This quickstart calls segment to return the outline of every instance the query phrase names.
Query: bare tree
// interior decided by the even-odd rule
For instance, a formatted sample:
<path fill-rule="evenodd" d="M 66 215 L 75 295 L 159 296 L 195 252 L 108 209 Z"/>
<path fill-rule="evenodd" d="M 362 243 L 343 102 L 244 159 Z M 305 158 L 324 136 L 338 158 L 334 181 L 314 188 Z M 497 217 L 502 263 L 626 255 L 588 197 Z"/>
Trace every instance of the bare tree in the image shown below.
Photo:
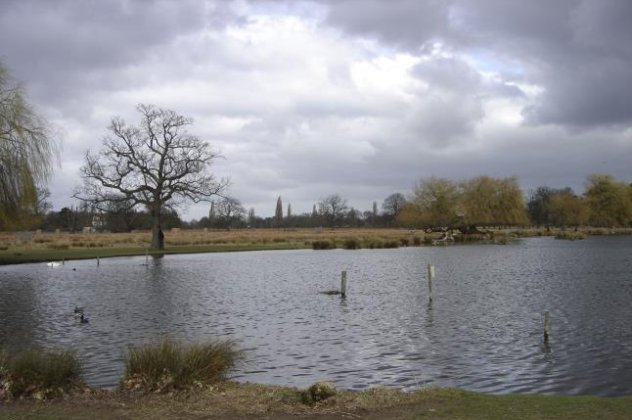
<path fill-rule="evenodd" d="M 346 200 L 342 198 L 339 194 L 332 194 L 322 199 L 319 203 L 319 212 L 329 223 L 333 225 L 340 219 L 348 209 Z"/>
<path fill-rule="evenodd" d="M 233 223 L 234 222 L 242 220 L 246 212 L 240 201 L 238 199 L 230 197 L 224 197 L 216 203 L 217 212 L 220 223 L 226 228 L 230 228 Z"/>
<path fill-rule="evenodd" d="M 383 210 L 386 214 L 395 218 L 399 213 L 407 201 L 404 195 L 400 193 L 395 193 L 388 196 L 384 201 L 382 205 Z"/>
<path fill-rule="evenodd" d="M 209 167 L 218 155 L 212 151 L 208 143 L 187 132 L 186 127 L 192 124 L 192 120 L 171 110 L 140 104 L 137 108 L 141 115 L 140 126 L 127 125 L 120 117 L 113 118 L 109 129 L 112 135 L 105 137 L 103 150 L 95 154 L 88 151 L 85 156 L 85 165 L 80 169 L 84 181 L 82 189 L 75 193 L 75 197 L 92 203 L 98 207 L 112 202 L 114 196 L 127 201 L 133 206 L 145 206 L 150 214 L 152 222 L 152 236 L 151 249 L 164 250 L 164 236 L 162 232 L 162 216 L 165 209 L 174 207 L 188 200 L 193 202 L 210 201 L 213 196 L 218 195 L 226 188 L 228 181 L 224 179 L 218 181 L 209 171 Z"/>

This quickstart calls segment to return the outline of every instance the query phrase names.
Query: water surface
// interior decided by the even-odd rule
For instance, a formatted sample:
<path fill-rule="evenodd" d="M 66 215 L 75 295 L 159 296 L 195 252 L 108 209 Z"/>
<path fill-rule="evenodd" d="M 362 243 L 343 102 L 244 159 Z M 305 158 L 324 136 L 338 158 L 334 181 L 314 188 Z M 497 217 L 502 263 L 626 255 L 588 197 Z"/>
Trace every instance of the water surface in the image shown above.
<path fill-rule="evenodd" d="M 247 362 L 234 373 L 236 380 L 305 387 L 319 379 L 328 379 L 345 389 L 364 389 L 377 384 L 409 390 L 429 385 L 456 387 L 488 393 L 534 393 L 616 395 L 632 395 L 632 237 L 593 237 L 583 241 L 572 242 L 541 238 L 527 239 L 508 246 L 480 245 L 373 250 L 289 251 L 177 255 L 152 260 L 145 266 L 145 257 L 102 259 L 98 268 L 95 261 L 71 261 L 59 267 L 35 264 L 0 267 L 0 344 L 17 349 L 31 345 L 74 348 L 84 364 L 87 383 L 112 388 L 120 380 L 126 348 L 166 335 L 187 340 L 205 340 L 219 337 L 235 339 L 247 352 Z M 338 288 L 342 269 L 348 272 L 348 297 L 326 296 L 318 292 Z M 542 337 L 543 311 L 551 311 L 552 331 L 550 347 L 544 346 Z M 436 266 L 433 302 L 429 305 L 426 272 L 428 262 Z M 72 315 L 75 305 L 84 306 L 90 324 L 79 324 Z"/>

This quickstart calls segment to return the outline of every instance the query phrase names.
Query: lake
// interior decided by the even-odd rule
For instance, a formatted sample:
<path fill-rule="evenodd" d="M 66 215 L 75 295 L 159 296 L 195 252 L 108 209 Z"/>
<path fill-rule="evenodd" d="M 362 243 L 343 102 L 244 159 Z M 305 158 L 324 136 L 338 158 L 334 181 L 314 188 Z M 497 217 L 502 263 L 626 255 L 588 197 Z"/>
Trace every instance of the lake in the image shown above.
<path fill-rule="evenodd" d="M 174 255 L 145 262 L 145 257 L 102 259 L 98 268 L 95 260 L 71 261 L 54 268 L 43 263 L 0 267 L 0 346 L 18 349 L 28 346 L 75 349 L 84 367 L 84 378 L 89 384 L 108 388 L 116 386 L 123 373 L 123 361 L 129 345 L 138 345 L 165 335 L 184 340 L 234 339 L 246 353 L 246 361 L 232 374 L 235 380 L 302 387 L 326 378 L 341 388 L 359 390 L 378 385 L 410 390 L 428 386 L 456 387 L 487 393 L 514 393 L 585 394 L 615 396 L 632 394 L 632 238 L 628 236 L 594 237 L 575 242 L 541 238 L 521 239 L 510 245 L 473 245 L 372 250 L 286 251 Z M 341 270 L 348 272 L 348 295 L 345 300 L 318 292 L 339 288 Z M 426 265 L 432 263 L 436 270 L 432 305 L 428 300 Z M 551 346 L 543 344 L 543 311 L 551 312 Z M 83 306 L 91 322 L 82 325 L 72 316 L 75 305 Z"/>

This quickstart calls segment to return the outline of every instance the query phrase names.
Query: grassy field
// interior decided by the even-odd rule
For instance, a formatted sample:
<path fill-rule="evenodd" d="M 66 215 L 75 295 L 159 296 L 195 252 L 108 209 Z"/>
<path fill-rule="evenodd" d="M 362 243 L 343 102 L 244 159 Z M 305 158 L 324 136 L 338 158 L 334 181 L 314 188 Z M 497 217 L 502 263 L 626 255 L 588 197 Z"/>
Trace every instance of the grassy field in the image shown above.
<path fill-rule="evenodd" d="M 311 248 L 314 241 L 328 241 L 342 248 L 346 242 L 355 241 L 368 247 L 374 245 L 381 248 L 384 244 L 411 245 L 422 242 L 425 234 L 421 231 L 414 231 L 399 229 L 263 229 L 221 230 L 185 230 L 173 229 L 165 233 L 165 253 L 183 253 L 267 250 Z M 149 246 L 151 237 L 149 232 L 125 233 L 40 233 L 22 232 L 18 233 L 4 232 L 0 234 L 0 264 L 61 260 L 132 255 L 144 255 Z"/>
<path fill-rule="evenodd" d="M 305 391 L 292 388 L 225 382 L 204 389 L 172 394 L 139 394 L 104 391 L 89 391 L 66 398 L 47 401 L 21 400 L 0 404 L 0 419 L 110 419 L 114 418 L 127 419 L 194 419 L 211 418 L 234 419 L 264 418 L 277 419 L 309 418 L 316 419 L 630 419 L 632 415 L 632 397 L 618 398 L 541 396 L 531 395 L 492 396 L 453 389 L 429 389 L 408 393 L 378 388 L 362 392 L 345 391 L 318 403 L 306 404 L 303 396 Z"/>
<path fill-rule="evenodd" d="M 441 233 L 426 234 L 421 230 L 397 229 L 311 228 L 313 229 L 252 229 L 222 230 L 185 230 L 173 229 L 165 232 L 166 254 L 183 253 L 271 250 L 295 249 L 326 245 L 324 249 L 333 247 L 354 249 L 359 248 L 374 248 L 427 245 L 432 244 L 432 240 L 441 237 Z M 63 259 L 84 259 L 88 258 L 139 255 L 145 254 L 150 244 L 150 233 L 145 231 L 133 233 L 78 233 L 0 232 L 0 265 L 7 264 L 48 261 L 59 261 Z M 583 229 L 577 234 L 566 234 L 571 231 L 535 229 L 503 229 L 493 231 L 496 243 L 507 243 L 507 238 L 533 236 L 558 236 L 565 239 L 581 239 L 587 235 L 622 234 L 632 234 L 632 229 Z"/>

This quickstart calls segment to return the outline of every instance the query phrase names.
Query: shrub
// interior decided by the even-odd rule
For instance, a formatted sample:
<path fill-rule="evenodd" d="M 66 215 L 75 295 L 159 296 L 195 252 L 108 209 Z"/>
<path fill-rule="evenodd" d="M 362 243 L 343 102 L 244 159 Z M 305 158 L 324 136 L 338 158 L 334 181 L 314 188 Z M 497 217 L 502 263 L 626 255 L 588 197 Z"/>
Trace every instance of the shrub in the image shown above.
<path fill-rule="evenodd" d="M 126 390 L 138 390 L 146 392 L 167 392 L 173 390 L 187 389 L 196 386 L 208 385 L 225 379 L 230 369 L 233 368 L 241 354 L 235 347 L 233 341 L 223 341 L 200 344 L 185 344 L 166 338 L 155 344 L 149 344 L 136 348 L 131 348 L 125 363 L 126 368 L 125 375 L 121 382 L 121 387 Z"/>
<path fill-rule="evenodd" d="M 335 243 L 329 240 L 318 240 L 312 242 L 312 248 L 315 250 L 324 250 L 331 249 L 335 248 Z"/>
<path fill-rule="evenodd" d="M 420 246 L 422 243 L 422 239 L 419 237 L 415 236 L 414 238 L 413 236 L 413 244 L 416 246 Z"/>
<path fill-rule="evenodd" d="M 388 241 L 384 242 L 384 248 L 398 248 L 399 246 L 399 245 L 398 241 L 394 240 L 390 240 L 392 241 Z"/>
<path fill-rule="evenodd" d="M 323 401 L 337 394 L 337 391 L 335 385 L 329 382 L 320 381 L 313 384 L 311 386 L 301 393 L 303 403 L 308 404 L 313 404 L 317 402 Z"/>
<path fill-rule="evenodd" d="M 0 397 L 11 398 L 31 397 L 42 399 L 64 395 L 82 384 L 79 376 L 81 370 L 80 365 L 73 352 L 65 350 L 59 351 L 45 351 L 37 349 L 29 349 L 12 355 L 4 351 L 0 353 Z"/>
<path fill-rule="evenodd" d="M 65 250 L 69 249 L 69 244 L 63 243 L 56 244 L 52 243 L 46 246 L 50 249 L 61 250 Z"/>
<path fill-rule="evenodd" d="M 353 250 L 362 248 L 361 247 L 360 243 L 357 239 L 353 238 L 351 238 L 345 240 L 343 245 L 345 249 Z"/>
<path fill-rule="evenodd" d="M 555 239 L 570 240 L 582 240 L 586 238 L 586 235 L 582 232 L 561 231 L 555 235 Z"/>
<path fill-rule="evenodd" d="M 368 245 L 369 248 L 371 249 L 375 249 L 384 248 L 384 243 L 382 240 L 378 239 L 373 239 Z"/>
<path fill-rule="evenodd" d="M 408 247 L 410 243 L 408 238 L 400 238 L 400 245 L 406 247 Z"/>

